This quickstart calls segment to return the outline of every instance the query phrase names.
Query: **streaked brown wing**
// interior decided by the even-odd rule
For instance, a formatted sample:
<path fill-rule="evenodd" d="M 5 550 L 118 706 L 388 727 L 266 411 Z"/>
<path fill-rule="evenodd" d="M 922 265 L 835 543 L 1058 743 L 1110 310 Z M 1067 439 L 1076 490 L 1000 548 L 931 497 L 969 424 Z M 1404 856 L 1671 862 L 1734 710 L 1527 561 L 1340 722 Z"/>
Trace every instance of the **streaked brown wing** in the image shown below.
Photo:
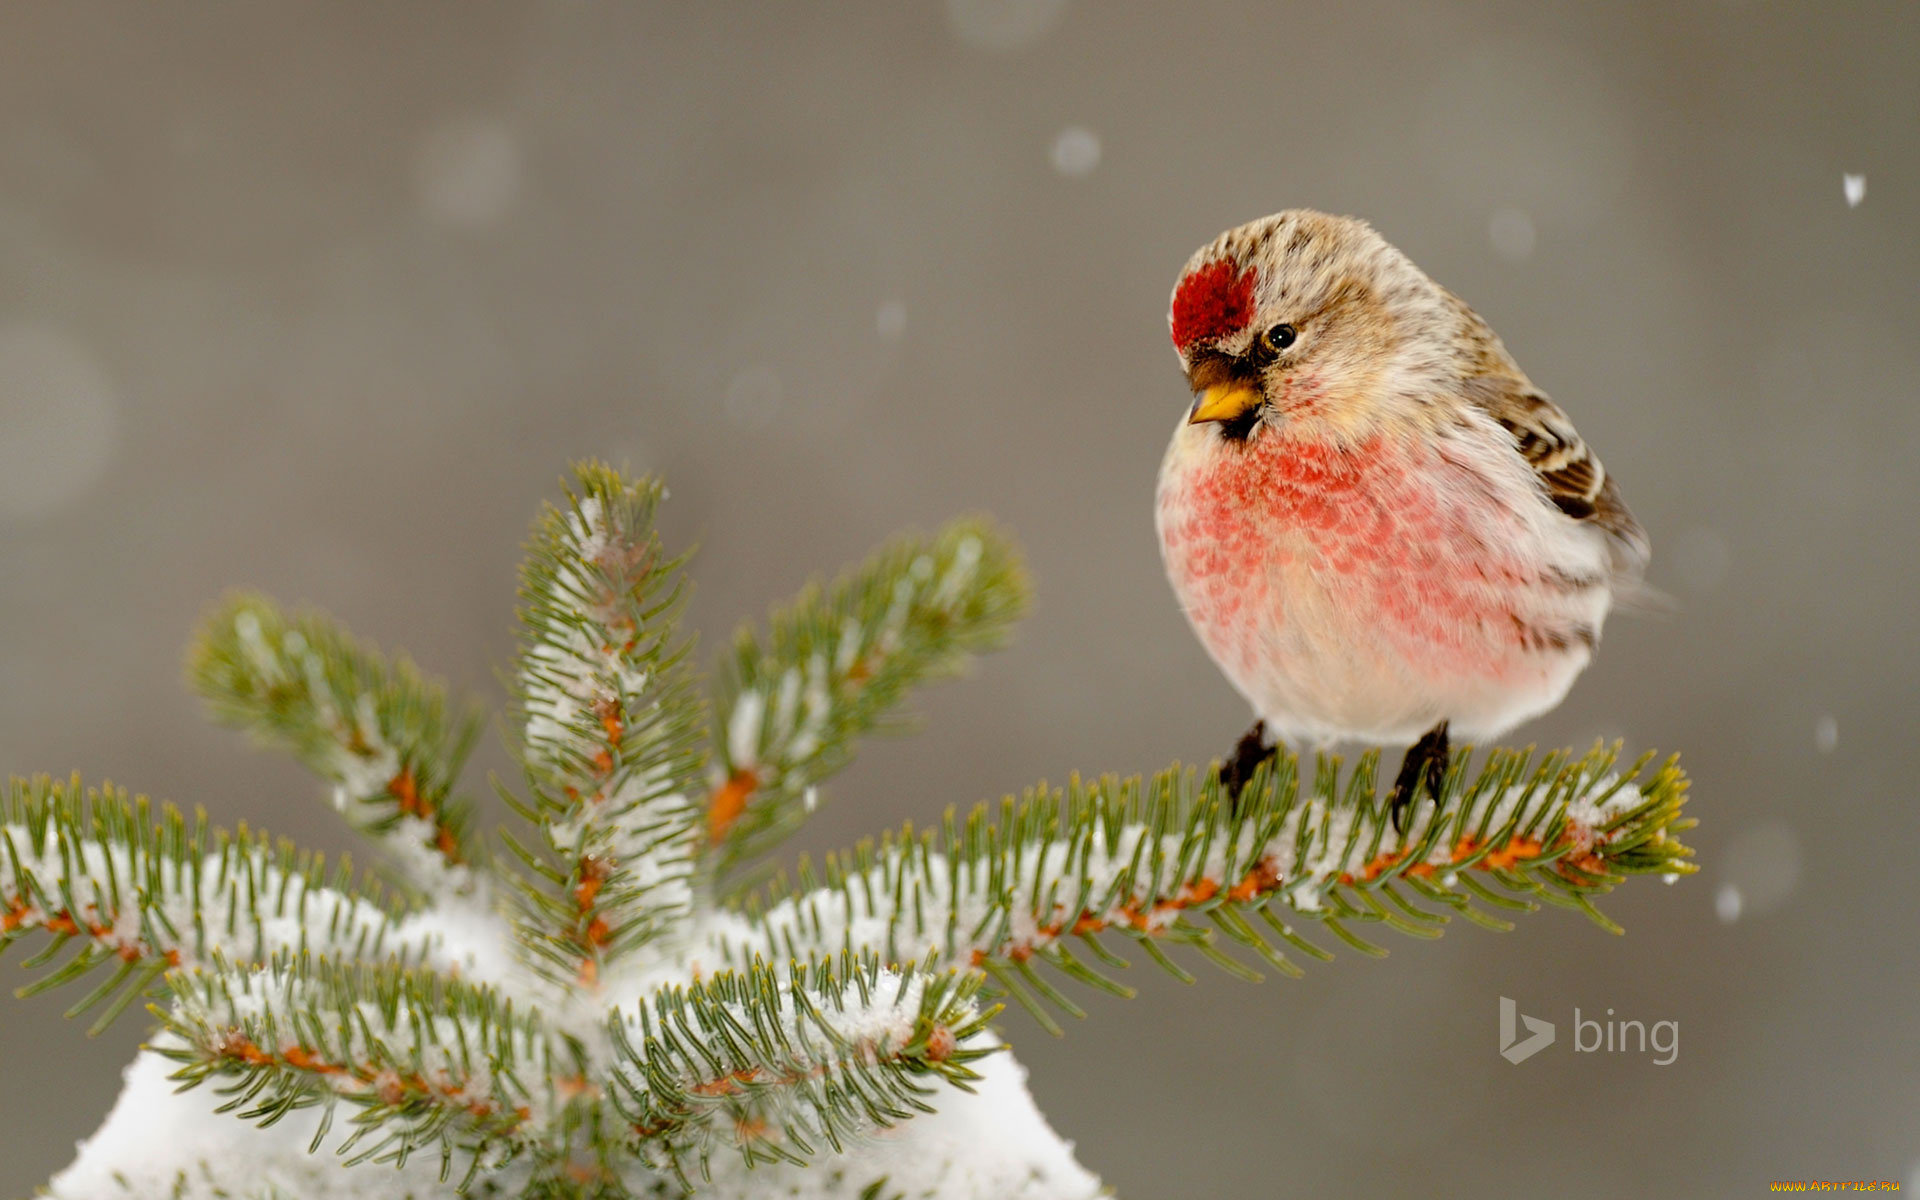
<path fill-rule="evenodd" d="M 1592 524 L 1608 535 L 1615 574 L 1637 580 L 1643 573 L 1651 551 L 1647 536 L 1622 500 L 1617 485 L 1578 433 L 1565 413 L 1524 379 L 1505 375 L 1482 375 L 1469 382 L 1467 397 L 1510 433 L 1519 452 L 1534 469 L 1550 500 L 1571 518 Z"/>

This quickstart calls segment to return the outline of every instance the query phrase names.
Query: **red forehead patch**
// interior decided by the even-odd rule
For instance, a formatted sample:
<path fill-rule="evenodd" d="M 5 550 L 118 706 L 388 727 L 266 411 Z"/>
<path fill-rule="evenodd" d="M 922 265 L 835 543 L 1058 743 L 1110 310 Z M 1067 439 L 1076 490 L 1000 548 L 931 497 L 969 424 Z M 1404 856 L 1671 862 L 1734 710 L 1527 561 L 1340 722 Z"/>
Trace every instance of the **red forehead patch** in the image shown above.
<path fill-rule="evenodd" d="M 1173 298 L 1171 314 L 1171 334 L 1176 347 L 1183 351 L 1194 342 L 1231 333 L 1245 327 L 1253 319 L 1253 297 L 1257 273 L 1252 266 L 1238 272 L 1230 259 L 1221 259 L 1198 268 L 1181 281 Z"/>

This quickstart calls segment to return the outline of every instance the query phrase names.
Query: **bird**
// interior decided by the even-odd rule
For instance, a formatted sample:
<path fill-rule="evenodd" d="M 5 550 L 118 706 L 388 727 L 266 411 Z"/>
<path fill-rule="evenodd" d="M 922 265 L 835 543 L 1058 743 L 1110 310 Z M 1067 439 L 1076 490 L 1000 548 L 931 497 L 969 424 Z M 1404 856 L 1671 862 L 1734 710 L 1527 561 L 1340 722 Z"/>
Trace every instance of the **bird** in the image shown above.
<path fill-rule="evenodd" d="M 1615 481 L 1560 407 L 1532 383 L 1485 320 L 1360 219 L 1292 208 L 1227 230 L 1189 257 L 1172 292 L 1168 324 L 1191 400 L 1176 426 L 1159 471 L 1155 523 L 1167 575 L 1187 620 L 1214 662 L 1253 709 L 1255 722 L 1220 769 L 1233 799 L 1266 755 L 1268 733 L 1292 745 L 1409 744 L 1388 802 L 1397 830 L 1423 785 L 1438 803 L 1454 739 L 1489 740 L 1556 706 L 1591 660 L 1614 603 L 1655 595 L 1643 583 L 1651 546 Z"/>

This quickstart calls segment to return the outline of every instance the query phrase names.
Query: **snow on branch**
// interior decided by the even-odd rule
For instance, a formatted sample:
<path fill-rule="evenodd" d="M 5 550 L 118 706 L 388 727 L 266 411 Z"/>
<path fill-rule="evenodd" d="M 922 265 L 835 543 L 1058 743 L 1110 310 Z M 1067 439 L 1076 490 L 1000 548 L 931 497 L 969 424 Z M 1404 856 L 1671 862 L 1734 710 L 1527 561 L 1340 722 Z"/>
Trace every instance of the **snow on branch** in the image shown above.
<path fill-rule="evenodd" d="M 219 1080 L 232 1098 L 215 1110 L 269 1125 L 298 1109 L 320 1106 L 324 1111 L 312 1144 L 316 1150 L 326 1141 L 337 1104 L 350 1105 L 353 1131 L 337 1148 L 346 1165 L 389 1162 L 401 1167 L 421 1151 L 440 1159 L 443 1180 L 458 1166 L 461 1189 L 483 1170 L 493 1170 L 526 1148 L 556 1104 L 546 1038 L 535 1018 L 496 998 L 490 989 L 395 965 L 375 968 L 335 964 L 302 956 L 277 958 L 265 966 L 232 965 L 216 960 L 201 970 L 172 976 L 174 1002 L 163 1021 L 173 1038 L 157 1048 L 180 1065 L 172 1077 L 185 1088 Z"/>
<path fill-rule="evenodd" d="M 564 507 L 549 507 L 538 521 L 522 571 L 518 683 L 530 801 L 515 805 L 540 831 L 559 864 L 516 841 L 514 849 L 545 886 L 528 887 L 529 916 L 522 933 L 548 973 L 559 979 L 596 982 L 603 964 L 683 926 L 690 910 L 693 843 L 700 816 L 696 800 L 704 708 L 684 666 L 685 646 L 675 641 L 684 560 L 665 557 L 653 524 L 662 489 L 656 481 L 629 482 L 607 467 L 582 464 Z"/>
<path fill-rule="evenodd" d="M 321 613 L 304 612 L 289 616 L 263 595 L 240 593 L 230 597 L 207 618 L 189 656 L 190 677 L 217 720 L 291 751 L 307 767 L 333 785 L 332 802 L 354 827 L 374 837 L 396 860 L 408 883 L 425 892 L 468 885 L 472 847 L 470 806 L 451 791 L 479 729 L 478 713 L 449 699 L 443 686 L 424 677 L 407 658 L 388 660 Z"/>
<path fill-rule="evenodd" d="M 975 1064 L 980 1078 L 963 1091 L 949 1087 L 936 1098 L 936 1111 L 864 1137 L 843 1152 L 822 1154 L 805 1166 L 760 1160 L 749 1166 L 741 1156 L 721 1156 L 711 1160 L 711 1178 L 697 1194 L 715 1200 L 900 1200 L 1093 1200 L 1113 1194 L 1074 1158 L 1073 1145 L 1053 1131 L 1026 1088 L 1026 1070 L 1003 1048 Z M 994 1046 L 991 1035 L 968 1042 L 969 1049 Z"/>
<path fill-rule="evenodd" d="M 967 1065 L 994 1050 L 965 1044 L 983 1031 L 998 1006 L 983 1010 L 973 1002 L 980 982 L 968 974 L 882 966 L 875 955 L 826 957 L 809 966 L 793 963 L 783 972 L 760 961 L 684 986 L 668 986 L 614 1017 L 612 1028 L 618 1052 L 612 1099 L 634 1133 L 639 1153 L 650 1157 L 656 1149 L 676 1172 L 690 1158 L 704 1172 L 715 1147 L 734 1147 L 749 1166 L 762 1162 L 802 1165 L 820 1153 L 846 1151 L 857 1136 L 934 1110 L 935 1083 L 966 1087 L 979 1076 Z"/>
<path fill-rule="evenodd" d="M 887 722 L 912 686 L 961 672 L 970 656 L 999 646 L 1028 605 L 1029 588 L 1018 552 L 1007 538 L 982 519 L 953 521 L 934 539 L 902 536 L 826 587 L 816 581 L 773 614 L 764 644 L 749 625 L 741 630 L 716 686 L 714 747 L 717 771 L 708 804 L 709 831 L 721 873 L 771 846 L 804 820 L 814 787 L 850 761 L 858 738 Z"/>
<path fill-rule="evenodd" d="M 170 1000 L 106 1122 L 48 1187 L 61 1200 L 170 1196 L 177 1200 L 422 1200 L 460 1196 L 528 1200 L 877 1200 L 1090 1200 L 1101 1187 L 1041 1116 L 991 1022 L 1004 995 L 1055 1029 L 1054 1012 L 1078 1012 L 1063 980 L 1119 992 L 1124 944 L 1186 979 L 1174 956 L 1199 955 L 1245 977 L 1256 959 L 1289 974 L 1331 938 L 1373 954 L 1375 929 L 1434 937 L 1456 916 L 1501 929 L 1499 914 L 1555 902 L 1601 918 L 1592 901 L 1631 874 L 1690 872 L 1684 777 L 1673 762 L 1619 767 L 1616 751 L 1458 753 L 1437 797 L 1420 800 L 1402 836 L 1377 789 L 1378 751 L 1311 770 L 1280 754 L 1231 799 L 1212 770 L 1048 786 L 798 868 L 794 881 L 738 900 L 744 863 L 801 822 L 819 783 L 849 760 L 859 737 L 897 721 L 904 693 L 1002 640 L 1027 598 L 1016 552 L 982 521 L 899 542 L 777 612 L 764 639 L 743 633 L 722 670 L 710 721 L 677 628 L 683 574 L 653 529 L 661 486 L 588 463 L 536 525 L 522 572 L 514 743 L 527 783 L 509 802 L 534 828 L 505 841 L 522 866 L 517 895 L 503 888 L 453 789 L 476 723 L 405 661 L 387 661 L 327 620 L 237 596 L 210 618 L 194 653 L 194 678 L 217 715 L 293 752 L 329 780 L 353 824 L 412 869 L 405 913 L 339 868 L 244 829 L 231 836 L 116 789 L 20 780 L 0 800 L 0 945 L 45 941 L 29 991 L 98 976 L 76 1009 L 117 1013 L 164 982 Z"/>
<path fill-rule="evenodd" d="M 715 935 L 729 962 L 755 956 L 809 959 L 852 951 L 980 970 L 1057 1032 L 1058 1027 L 1036 996 L 1075 1016 L 1079 1008 L 1033 967 L 1036 959 L 1079 981 L 1125 995 L 1126 989 L 1074 953 L 1075 946 L 1109 966 L 1125 966 L 1098 939 L 1103 932 L 1122 935 L 1175 975 L 1191 980 L 1160 945 L 1179 943 L 1241 976 L 1259 976 L 1223 950 L 1218 934 L 1289 975 L 1300 971 L 1270 937 L 1318 959 L 1331 956 L 1294 926 L 1311 922 L 1364 954 L 1385 954 L 1356 930 L 1375 926 L 1430 939 L 1456 914 L 1492 928 L 1511 927 L 1475 904 L 1526 912 L 1538 900 L 1576 908 L 1618 933 L 1590 901 L 1630 874 L 1689 872 L 1691 851 L 1677 840 L 1686 779 L 1671 761 L 1640 781 L 1652 756 L 1616 772 L 1618 748 L 1596 748 L 1584 756 L 1496 751 L 1470 776 L 1466 752 L 1457 757 L 1437 804 L 1424 807 L 1403 838 L 1375 786 L 1377 752 L 1365 754 L 1343 780 L 1338 759 L 1322 760 L 1311 787 L 1302 788 L 1294 757 L 1284 754 L 1258 773 L 1234 804 L 1216 777 L 1172 768 L 1143 785 L 1137 778 L 1037 789 L 928 832 L 911 831 L 828 858 L 818 881 L 804 865 L 799 884 L 775 887 L 772 901 L 751 903 L 743 920 Z"/>
<path fill-rule="evenodd" d="M 11 781 L 0 815 L 0 950 L 36 931 L 53 935 L 44 950 L 25 962 L 30 969 L 51 963 L 70 942 L 80 942 L 78 953 L 21 990 L 38 992 L 113 966 L 111 975 L 70 1010 L 69 1017 L 106 1003 L 94 1029 L 102 1028 L 167 972 L 221 958 L 259 964 L 284 951 L 375 959 L 423 960 L 438 953 L 437 938 L 422 928 L 410 928 L 382 901 L 376 885 L 357 886 L 344 859 L 329 875 L 323 859 L 243 828 L 236 837 L 211 828 L 202 814 L 190 822 L 169 805 L 156 815 L 145 796 L 130 800 L 123 788 L 83 789 L 77 777 L 64 784 L 43 777 Z"/>

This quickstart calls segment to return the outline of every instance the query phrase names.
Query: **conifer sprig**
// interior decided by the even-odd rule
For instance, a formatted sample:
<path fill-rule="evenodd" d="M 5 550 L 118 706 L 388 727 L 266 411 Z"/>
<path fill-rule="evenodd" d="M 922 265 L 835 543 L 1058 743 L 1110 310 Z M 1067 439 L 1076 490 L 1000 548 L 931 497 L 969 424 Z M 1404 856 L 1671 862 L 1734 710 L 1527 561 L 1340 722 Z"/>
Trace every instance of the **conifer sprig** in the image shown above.
<path fill-rule="evenodd" d="M 588 463 L 536 525 L 521 580 L 516 739 L 527 787 L 508 801 L 535 829 L 509 845 L 524 867 L 519 908 L 476 869 L 490 866 L 453 791 L 476 721 L 404 660 L 388 661 L 326 619 L 239 595 L 210 617 L 193 654 L 193 679 L 219 718 L 290 750 L 334 784 L 341 811 L 409 868 L 416 908 L 404 913 L 348 873 L 243 828 L 232 836 L 111 787 L 19 780 L 0 800 L 0 945 L 45 939 L 29 991 L 104 976 L 76 1008 L 116 1013 L 163 982 L 172 991 L 159 1034 L 108 1124 L 53 1186 L 56 1196 L 514 1195 L 526 1200 L 610 1200 L 781 1195 L 1092 1196 L 1099 1186 L 1039 1117 L 988 1025 L 1006 996 L 1056 1030 L 1055 1012 L 1078 1013 L 1063 979 L 1122 994 L 1120 943 L 1190 980 L 1173 956 L 1197 955 L 1248 978 L 1257 959 L 1287 974 L 1335 940 L 1374 955 L 1377 928 L 1433 938 L 1456 916 L 1496 928 L 1542 902 L 1572 907 L 1616 931 L 1592 901 L 1631 874 L 1690 872 L 1684 778 L 1675 764 L 1618 766 L 1617 747 L 1587 753 L 1459 752 L 1436 797 L 1422 797 L 1403 836 L 1377 792 L 1378 752 L 1312 766 L 1280 754 L 1231 800 L 1213 770 L 1047 786 L 799 868 L 796 880 L 735 902 L 745 863 L 802 821 L 818 784 L 850 759 L 859 736 L 897 723 L 904 694 L 1002 640 L 1028 595 L 1015 550 L 977 520 L 886 547 L 830 586 L 814 585 L 776 614 L 764 638 L 744 631 L 721 669 L 711 721 L 676 629 L 684 580 L 653 528 L 661 487 Z M 209 1121 L 239 1116 L 268 1125 L 301 1114 L 243 1154 Z M 397 1167 L 342 1179 L 307 1148 Z"/>
<path fill-rule="evenodd" d="M 764 641 L 750 626 L 741 628 L 717 682 L 713 741 L 717 780 L 708 800 L 708 832 L 721 873 L 776 844 L 804 819 L 812 789 L 851 760 L 860 736 L 900 721 L 898 709 L 910 687 L 961 672 L 972 655 L 1000 646 L 1029 604 L 1029 586 L 1018 551 L 1006 537 L 982 519 L 953 521 L 934 538 L 902 537 L 883 547 L 827 587 L 816 581 L 773 613 Z"/>
<path fill-rule="evenodd" d="M 167 973 L 215 958 L 259 964 L 280 953 L 307 952 L 353 958 L 423 960 L 435 952 L 433 937 L 405 930 L 374 884 L 356 882 L 345 859 L 330 871 L 321 856 L 297 852 L 291 844 L 242 829 L 234 836 L 211 827 L 201 813 L 190 822 L 169 805 L 155 810 L 145 796 L 130 799 L 123 788 L 83 789 L 78 777 L 60 784 L 45 776 L 9 783 L 0 814 L 0 951 L 38 931 L 51 936 L 46 946 L 22 965 L 48 970 L 19 992 L 39 992 L 112 967 L 112 973 L 68 1012 L 70 1017 L 104 1005 L 91 1033 L 100 1030 Z M 49 966 L 71 942 L 78 950 L 59 967 Z"/>
<path fill-rule="evenodd" d="M 933 1086 L 940 1081 L 964 1088 L 978 1076 L 967 1065 L 993 1050 L 968 1044 L 999 1009 L 975 1004 L 979 980 L 958 972 L 885 967 L 870 953 L 823 958 L 808 966 L 792 961 L 783 971 L 760 961 L 686 985 L 661 988 L 631 1011 L 617 1012 L 611 1025 L 617 1053 L 611 1100 L 630 1126 L 638 1153 L 683 1172 L 690 1159 L 704 1172 L 708 1156 L 723 1146 L 739 1151 L 747 1163 L 783 1161 L 801 1166 L 818 1153 L 844 1150 L 854 1137 L 932 1110 Z"/>
<path fill-rule="evenodd" d="M 1539 900 L 1577 909 L 1618 933 L 1591 902 L 1630 874 L 1691 872 L 1691 850 L 1678 841 L 1686 778 L 1671 761 L 1641 781 L 1652 755 L 1616 772 L 1618 746 L 1585 754 L 1494 751 L 1476 773 L 1468 770 L 1469 752 L 1458 755 L 1437 804 L 1427 805 L 1402 838 L 1374 784 L 1378 753 L 1366 753 L 1343 778 L 1339 759 L 1322 759 L 1310 785 L 1302 787 L 1295 757 L 1283 753 L 1230 803 L 1215 774 L 1170 769 L 1152 777 L 1041 787 L 918 835 L 911 830 L 827 859 L 819 877 L 803 864 L 800 881 L 749 905 L 745 934 L 720 935 L 730 962 L 752 955 L 801 959 L 871 951 L 887 962 L 923 960 L 983 972 L 1057 1031 L 1036 995 L 1077 1016 L 1079 1008 L 1033 967 L 1036 959 L 1083 983 L 1119 993 L 1128 990 L 1076 954 L 1074 948 L 1109 966 L 1124 966 L 1098 939 L 1118 933 L 1171 972 L 1190 980 L 1161 947 L 1179 943 L 1239 975 L 1259 977 L 1223 947 L 1239 945 L 1287 975 L 1300 970 L 1275 941 L 1316 959 L 1329 955 L 1295 926 L 1315 925 L 1364 954 L 1385 954 L 1357 931 L 1376 928 L 1435 938 L 1454 914 L 1493 928 L 1511 927 L 1479 906 L 1526 912 Z"/>
<path fill-rule="evenodd" d="M 685 923 L 690 906 L 704 707 L 683 663 L 688 647 L 677 640 L 676 624 L 683 593 L 682 559 L 665 556 L 653 523 L 662 490 L 657 481 L 629 482 L 608 467 L 589 463 L 578 467 L 564 506 L 548 508 L 537 523 L 522 573 L 518 686 L 529 800 L 515 806 L 540 829 L 550 854 L 512 843 L 539 882 L 528 888 L 529 912 L 523 931 L 543 970 L 558 978 L 595 982 L 604 964 Z"/>
<path fill-rule="evenodd" d="M 375 838 L 397 857 L 407 883 L 429 891 L 449 883 L 447 872 L 473 860 L 471 805 L 452 791 L 481 724 L 476 708 L 450 699 L 443 685 L 424 676 L 407 658 L 388 659 L 323 614 L 309 611 L 288 615 L 264 595 L 237 592 L 208 615 L 189 655 L 189 677 L 216 720 L 290 752 L 333 787 L 333 803 L 354 827 Z"/>
<path fill-rule="evenodd" d="M 164 1011 L 163 1024 L 176 1040 L 159 1043 L 158 1051 L 182 1065 L 174 1075 L 184 1088 L 218 1080 L 229 1099 L 218 1110 L 271 1125 L 297 1109 L 320 1105 L 326 1110 L 312 1143 L 315 1151 L 326 1143 L 337 1104 L 352 1106 L 352 1133 L 336 1148 L 346 1162 L 404 1162 L 421 1151 L 440 1158 L 442 1178 L 459 1179 L 461 1189 L 483 1168 L 494 1168 L 528 1148 L 555 1105 L 548 1041 L 536 1018 L 497 998 L 489 988 L 446 979 L 428 970 L 336 964 L 303 956 L 278 957 L 265 966 L 239 966 L 216 961 L 203 970 L 178 973 L 171 979 L 174 1003 Z"/>

